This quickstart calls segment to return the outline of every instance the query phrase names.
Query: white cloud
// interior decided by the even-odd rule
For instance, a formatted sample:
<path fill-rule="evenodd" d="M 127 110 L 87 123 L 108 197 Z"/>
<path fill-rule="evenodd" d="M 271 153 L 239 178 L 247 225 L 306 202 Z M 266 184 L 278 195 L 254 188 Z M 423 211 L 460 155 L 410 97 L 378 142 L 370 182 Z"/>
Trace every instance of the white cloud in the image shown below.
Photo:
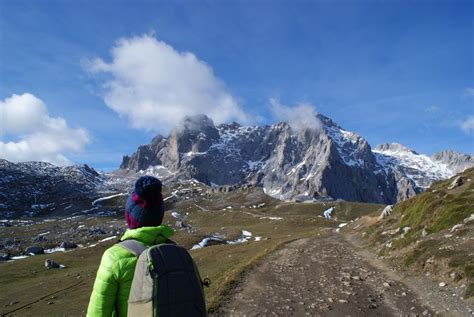
<path fill-rule="evenodd" d="M 322 125 L 321 121 L 317 118 L 317 113 L 313 106 L 307 103 L 302 103 L 293 107 L 289 107 L 281 104 L 275 99 L 270 99 L 271 110 L 275 118 L 279 121 L 283 121 L 288 122 L 293 129 L 298 131 L 307 128 L 311 128 L 317 130 L 322 130 Z"/>
<path fill-rule="evenodd" d="M 134 128 L 163 132 L 167 132 L 178 123 L 186 115 L 206 114 L 218 123 L 232 119 L 245 123 L 249 120 L 234 99 L 227 91 L 223 82 L 216 77 L 210 67 L 190 52 L 179 52 L 169 45 L 149 35 L 144 35 L 137 37 L 120 39 L 112 49 L 112 61 L 108 63 L 99 58 L 89 63 L 88 68 L 92 73 L 104 73 L 112 76 L 104 84 L 104 100 L 107 106 L 129 121 Z"/>
<path fill-rule="evenodd" d="M 9 135 L 16 137 L 18 141 L 12 141 L 6 142 L 0 141 L 0 157 L 13 162 L 32 161 L 46 161 L 58 165 L 69 165 L 73 163 L 63 154 L 69 152 L 80 152 L 89 141 L 89 137 L 86 131 L 82 129 L 70 129 L 63 118 L 53 118 L 48 115 L 47 106 L 39 99 L 30 93 L 26 93 L 21 95 L 13 95 L 0 102 L 0 136 Z"/>
<path fill-rule="evenodd" d="M 470 115 L 466 120 L 462 122 L 460 126 L 463 131 L 469 134 L 470 133 L 474 133 L 474 115 Z"/>

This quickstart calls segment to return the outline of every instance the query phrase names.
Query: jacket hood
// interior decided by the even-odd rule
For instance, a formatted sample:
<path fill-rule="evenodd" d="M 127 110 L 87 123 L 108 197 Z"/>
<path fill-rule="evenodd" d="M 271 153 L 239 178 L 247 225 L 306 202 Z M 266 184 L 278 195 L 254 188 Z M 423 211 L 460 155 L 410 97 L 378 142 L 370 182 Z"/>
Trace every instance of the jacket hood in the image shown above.
<path fill-rule="evenodd" d="M 135 229 L 127 229 L 123 236 L 122 235 L 121 241 L 132 239 L 137 240 L 149 246 L 165 242 L 168 239 L 174 234 L 173 229 L 172 229 L 166 225 L 161 225 L 154 227 L 142 227 Z"/>

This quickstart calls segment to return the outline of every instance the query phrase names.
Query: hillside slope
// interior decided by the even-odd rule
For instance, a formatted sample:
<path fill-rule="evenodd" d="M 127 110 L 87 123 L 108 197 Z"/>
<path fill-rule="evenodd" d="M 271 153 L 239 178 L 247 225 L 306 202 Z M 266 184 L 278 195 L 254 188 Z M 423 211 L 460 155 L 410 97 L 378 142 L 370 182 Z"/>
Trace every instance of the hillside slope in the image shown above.
<path fill-rule="evenodd" d="M 355 229 L 375 247 L 380 255 L 388 259 L 397 267 L 431 276 L 440 282 L 440 287 L 450 286 L 459 294 L 467 298 L 473 298 L 474 292 L 474 167 L 447 180 L 438 182 L 422 193 L 408 200 L 395 205 L 391 214 L 378 219 L 374 217 L 364 217 L 350 226 L 345 230 Z"/>

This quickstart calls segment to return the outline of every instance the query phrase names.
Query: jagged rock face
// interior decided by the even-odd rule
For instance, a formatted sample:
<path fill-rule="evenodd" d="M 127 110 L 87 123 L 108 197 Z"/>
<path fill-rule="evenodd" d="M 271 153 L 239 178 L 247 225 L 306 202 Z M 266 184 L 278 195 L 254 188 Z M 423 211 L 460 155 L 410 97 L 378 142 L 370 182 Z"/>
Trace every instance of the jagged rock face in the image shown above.
<path fill-rule="evenodd" d="M 3 217 L 14 217 L 22 215 L 34 216 L 40 214 L 59 209 L 73 203 L 77 205 L 84 201 L 84 205 L 90 206 L 91 199 L 97 198 L 97 192 L 105 183 L 105 178 L 87 165 L 62 167 L 58 167 L 48 163 L 42 162 L 12 163 L 6 160 L 0 159 L 0 215 Z"/>
<path fill-rule="evenodd" d="M 449 150 L 436 153 L 431 157 L 434 161 L 446 164 L 448 168 L 456 174 L 462 172 L 468 168 L 474 166 L 474 157 L 470 155 L 465 154 Z"/>
<path fill-rule="evenodd" d="M 268 126 L 243 127 L 235 123 L 215 126 L 209 118 L 201 116 L 186 119 L 180 127 L 171 132 L 167 140 L 162 138 L 159 146 L 155 146 L 155 151 L 151 157 L 152 146 L 141 146 L 131 158 L 125 156 L 120 168 L 133 171 L 144 170 L 153 165 L 148 162 L 157 162 L 167 168 L 177 178 L 193 178 L 210 185 L 228 185 L 246 183 L 261 185 L 268 194 L 281 199 L 289 199 L 303 195 L 309 198 L 332 199 L 385 203 L 392 203 L 396 198 L 395 181 L 393 176 L 380 169 L 376 174 L 377 162 L 366 140 L 355 134 L 344 130 L 329 119 L 320 115 L 323 126 L 322 130 L 309 127 L 296 130 L 284 122 Z"/>
<path fill-rule="evenodd" d="M 474 166 L 474 159 L 469 155 L 459 153 L 451 151 L 445 151 L 435 154 L 431 157 L 416 152 L 402 145 L 395 143 L 377 145 L 374 150 L 377 160 L 381 166 L 388 170 L 391 170 L 397 182 L 398 201 L 407 199 L 427 188 L 435 181 L 449 178 L 458 173 L 470 167 Z"/>
<path fill-rule="evenodd" d="M 304 127 L 292 128 L 289 124 L 282 122 L 269 126 L 255 126 L 243 127 L 236 123 L 214 126 L 212 120 L 203 115 L 186 118 L 180 126 L 171 132 L 167 139 L 160 136 L 155 138 L 150 145 L 141 146 L 131 157 L 125 156 L 120 170 L 152 174 L 158 170 L 167 180 L 192 178 L 210 185 L 222 185 L 251 184 L 262 187 L 267 194 L 280 199 L 342 199 L 352 201 L 370 202 L 391 204 L 411 197 L 428 187 L 436 180 L 449 178 L 460 168 L 473 166 L 472 157 L 452 152 L 441 152 L 432 158 L 415 152 L 397 143 L 379 145 L 373 151 L 365 139 L 358 135 L 343 129 L 326 116 L 317 115 L 322 124 L 320 128 Z"/>

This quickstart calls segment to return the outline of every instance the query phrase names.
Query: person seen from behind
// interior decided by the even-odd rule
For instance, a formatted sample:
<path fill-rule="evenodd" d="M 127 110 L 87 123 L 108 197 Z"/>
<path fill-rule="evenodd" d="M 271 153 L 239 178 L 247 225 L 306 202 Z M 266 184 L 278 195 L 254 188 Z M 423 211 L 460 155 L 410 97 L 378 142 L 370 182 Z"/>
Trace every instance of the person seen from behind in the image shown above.
<path fill-rule="evenodd" d="M 134 188 L 126 203 L 125 212 L 125 218 L 128 228 L 121 238 L 121 242 L 112 246 L 104 252 L 97 273 L 87 312 L 87 317 L 112 316 L 127 316 L 129 296 L 131 289 L 139 254 L 134 254 L 120 243 L 129 240 L 134 240 L 144 245 L 143 249 L 166 243 L 174 243 L 168 240 L 173 234 L 173 230 L 162 223 L 164 215 L 164 205 L 161 192 L 162 184 L 157 178 L 149 176 L 143 176 L 136 181 Z"/>

